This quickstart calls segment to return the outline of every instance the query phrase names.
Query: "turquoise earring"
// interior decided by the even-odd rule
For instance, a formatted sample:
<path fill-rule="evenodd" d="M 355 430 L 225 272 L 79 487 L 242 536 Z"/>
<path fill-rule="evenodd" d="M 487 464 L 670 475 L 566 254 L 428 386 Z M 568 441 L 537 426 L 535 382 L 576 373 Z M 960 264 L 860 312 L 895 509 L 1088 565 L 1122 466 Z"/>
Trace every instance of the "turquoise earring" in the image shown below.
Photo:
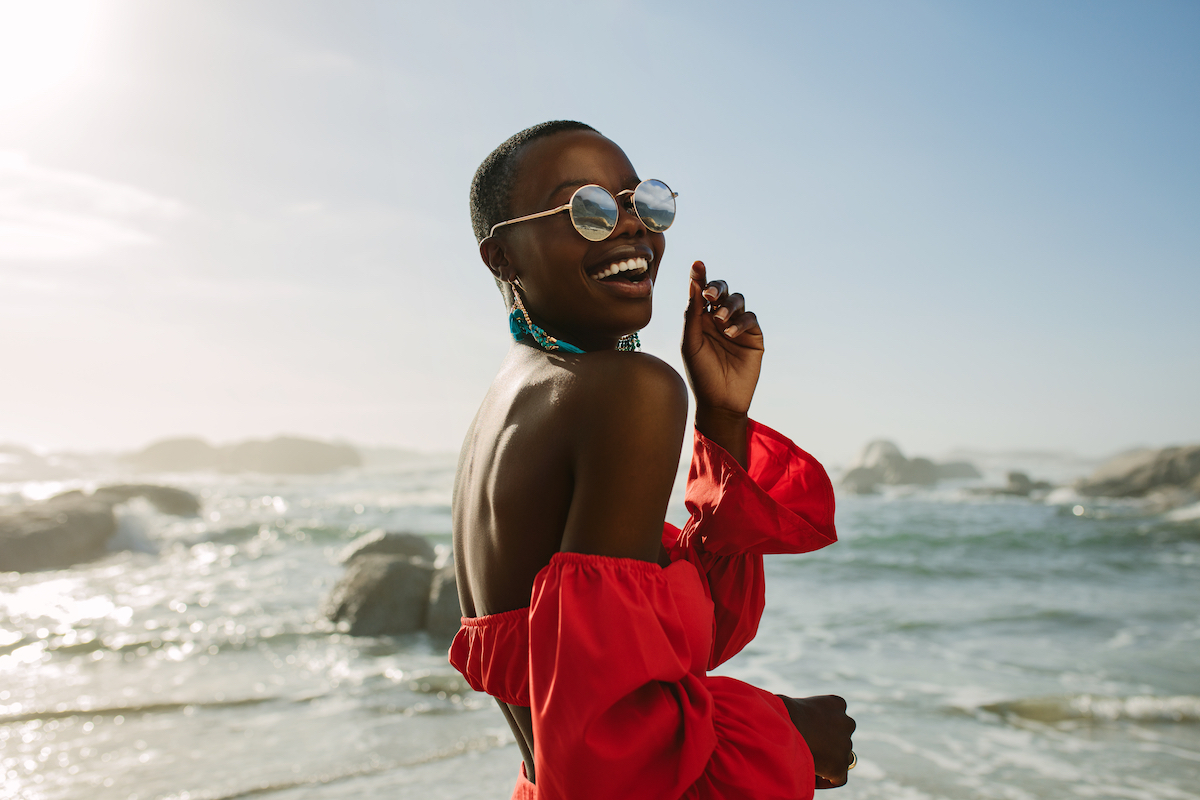
<path fill-rule="evenodd" d="M 524 306 L 515 285 L 510 284 L 513 297 L 513 307 L 509 315 L 510 332 L 514 340 L 518 342 L 529 336 L 542 349 L 548 351 L 560 350 L 572 353 L 581 353 L 586 352 L 569 343 L 552 336 L 533 322 Z M 616 350 L 626 352 L 635 352 L 641 349 L 639 334 L 635 332 L 620 338 Z"/>
<path fill-rule="evenodd" d="M 540 348 L 547 351 L 563 350 L 564 352 L 583 353 L 581 349 L 569 343 L 556 339 L 534 323 L 525 309 L 515 285 L 512 289 L 514 301 L 513 308 L 509 316 L 510 332 L 515 341 L 520 341 L 527 336 L 531 337 Z"/>

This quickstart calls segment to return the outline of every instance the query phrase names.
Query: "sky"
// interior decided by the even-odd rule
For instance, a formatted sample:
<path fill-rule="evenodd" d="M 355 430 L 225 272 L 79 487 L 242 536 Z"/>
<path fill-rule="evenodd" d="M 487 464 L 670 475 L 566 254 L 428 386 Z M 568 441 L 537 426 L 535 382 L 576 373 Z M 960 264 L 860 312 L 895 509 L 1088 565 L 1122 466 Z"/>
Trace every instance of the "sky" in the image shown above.
<path fill-rule="evenodd" d="M 466 197 L 478 162 L 510 134 L 545 119 L 582 119 L 622 145 L 642 177 L 662 178 L 680 194 L 643 347 L 676 366 L 689 263 L 698 258 L 745 297 L 764 327 L 767 355 L 752 414 L 830 463 L 848 463 L 869 439 L 889 437 L 911 455 L 938 455 L 960 448 L 1067 451 L 1087 455 L 1200 440 L 1200 5 L 1193 2 L 972 2 L 706 3 L 416 2 L 0 0 L 0 441 L 57 449 L 131 449 L 167 436 L 198 435 L 218 443 L 286 433 L 432 451 L 455 451 L 509 344 L 504 308 L 472 238 Z"/>

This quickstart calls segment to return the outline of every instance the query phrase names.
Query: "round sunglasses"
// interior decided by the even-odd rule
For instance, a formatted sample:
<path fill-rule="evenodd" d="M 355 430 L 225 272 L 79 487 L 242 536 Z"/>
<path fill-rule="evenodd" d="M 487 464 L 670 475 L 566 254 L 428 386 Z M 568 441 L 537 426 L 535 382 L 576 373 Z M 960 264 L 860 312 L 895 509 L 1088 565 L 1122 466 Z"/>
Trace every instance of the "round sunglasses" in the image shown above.
<path fill-rule="evenodd" d="M 488 233 L 491 237 L 500 227 L 551 215 L 569 210 L 573 226 L 585 239 L 595 242 L 608 238 L 616 228 L 619 215 L 618 199 L 631 194 L 633 211 L 647 229 L 655 233 L 663 233 L 673 224 L 676 211 L 675 194 L 664 182 L 654 179 L 640 182 L 635 189 L 618 192 L 616 197 L 600 185 L 590 184 L 579 187 L 567 203 L 556 208 L 496 223 Z"/>

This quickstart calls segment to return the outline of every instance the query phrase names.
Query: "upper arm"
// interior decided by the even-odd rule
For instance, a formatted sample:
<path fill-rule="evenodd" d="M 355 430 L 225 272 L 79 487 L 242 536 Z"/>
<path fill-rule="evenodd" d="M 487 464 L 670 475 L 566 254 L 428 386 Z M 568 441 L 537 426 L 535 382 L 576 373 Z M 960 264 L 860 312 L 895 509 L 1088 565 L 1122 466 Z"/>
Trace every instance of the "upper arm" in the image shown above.
<path fill-rule="evenodd" d="M 663 523 L 677 468 L 686 426 L 687 398 L 684 382 L 670 366 L 652 357 L 621 355 L 604 363 L 580 385 L 579 404 L 572 404 L 578 417 L 572 443 L 573 493 L 561 547 L 562 551 L 634 558 L 654 562 L 659 561 Z"/>

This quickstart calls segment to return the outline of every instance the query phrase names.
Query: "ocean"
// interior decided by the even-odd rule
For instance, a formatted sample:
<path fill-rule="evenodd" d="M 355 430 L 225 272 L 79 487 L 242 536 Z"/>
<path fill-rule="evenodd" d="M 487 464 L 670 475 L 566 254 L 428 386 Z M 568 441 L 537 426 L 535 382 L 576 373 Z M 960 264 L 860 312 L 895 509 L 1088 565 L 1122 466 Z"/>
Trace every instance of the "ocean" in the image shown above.
<path fill-rule="evenodd" d="M 0 576 L 0 796 L 25 800 L 152 800 L 509 797 L 520 755 L 494 702 L 471 691 L 446 662 L 446 642 L 425 634 L 355 639 L 322 619 L 321 603 L 344 570 L 337 558 L 349 542 L 375 528 L 423 533 L 444 553 L 449 545 L 452 457 L 430 457 L 320 477 L 160 475 L 137 479 L 187 488 L 203 499 L 200 518 L 166 517 L 139 499 L 119 507 L 119 531 L 109 556 L 71 569 Z M 963 482 L 931 490 L 896 490 L 875 497 L 838 496 L 839 543 L 815 554 L 767 558 L 768 601 L 759 636 L 718 672 L 792 695 L 841 694 L 859 725 L 854 738 L 859 765 L 832 797 L 855 800 L 1123 798 L 1165 800 L 1200 798 L 1200 513 L 1195 506 L 1155 515 L 1132 503 L 1084 501 L 1061 489 L 1044 500 L 977 495 Z M 1 484 L 0 504 L 18 504 L 66 489 L 99 485 L 114 475 L 82 479 Z M 676 501 L 671 521 L 685 514 Z"/>

